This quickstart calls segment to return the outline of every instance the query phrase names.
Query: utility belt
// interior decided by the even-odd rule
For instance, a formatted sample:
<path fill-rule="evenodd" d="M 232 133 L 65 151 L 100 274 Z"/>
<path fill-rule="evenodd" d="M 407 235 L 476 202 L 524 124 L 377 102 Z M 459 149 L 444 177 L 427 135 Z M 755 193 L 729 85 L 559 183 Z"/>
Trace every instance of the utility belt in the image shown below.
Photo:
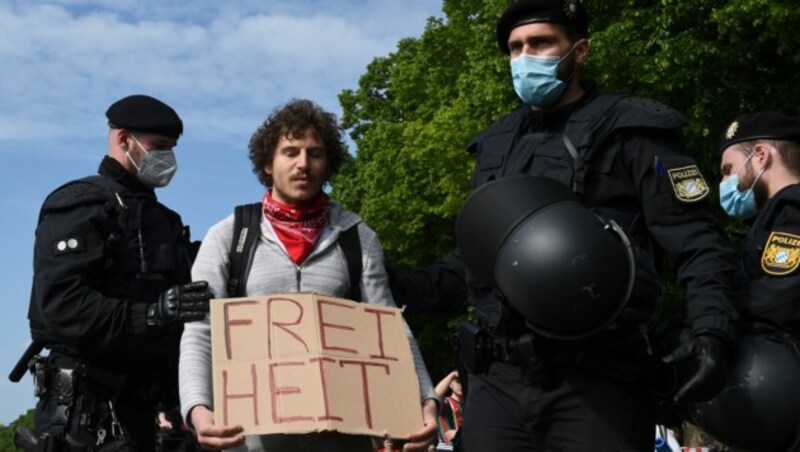
<path fill-rule="evenodd" d="M 115 372 L 95 367 L 71 356 L 53 350 L 48 357 L 35 356 L 28 365 L 33 375 L 35 396 L 40 397 L 47 395 L 66 398 L 71 397 L 76 389 L 88 389 L 110 395 L 120 393 L 126 386 L 125 376 Z"/>
<path fill-rule="evenodd" d="M 18 445 L 27 451 L 53 451 L 126 450 L 126 445 L 131 444 L 118 417 L 116 402 L 125 385 L 124 376 L 101 369 L 93 368 L 72 357 L 53 351 L 48 357 L 36 356 L 30 361 L 29 367 L 33 375 L 35 395 L 40 399 L 37 411 L 37 427 L 40 431 L 38 436 L 22 431 L 17 434 L 25 443 Z"/>
<path fill-rule="evenodd" d="M 505 335 L 494 333 L 487 328 L 470 322 L 461 322 L 453 337 L 460 367 L 472 374 L 486 374 L 492 363 L 500 362 L 530 370 L 530 379 L 535 383 L 544 386 L 551 384 L 553 369 L 563 365 L 570 365 L 618 380 L 630 383 L 644 375 L 646 366 L 642 364 L 648 360 L 644 354 L 638 363 L 632 356 L 627 356 L 620 350 L 598 349 L 585 342 L 581 344 L 548 340 L 529 332 Z"/>
<path fill-rule="evenodd" d="M 540 352 L 533 333 L 528 333 L 512 338 L 495 335 L 489 329 L 470 322 L 462 322 L 453 334 L 453 340 L 460 372 L 466 371 L 471 374 L 486 374 L 493 362 L 502 362 L 529 369 L 531 377 L 539 384 L 545 386 L 550 385 L 551 379 Z M 462 378 L 462 389 L 466 394 L 467 388 L 464 384 L 469 380 Z"/>

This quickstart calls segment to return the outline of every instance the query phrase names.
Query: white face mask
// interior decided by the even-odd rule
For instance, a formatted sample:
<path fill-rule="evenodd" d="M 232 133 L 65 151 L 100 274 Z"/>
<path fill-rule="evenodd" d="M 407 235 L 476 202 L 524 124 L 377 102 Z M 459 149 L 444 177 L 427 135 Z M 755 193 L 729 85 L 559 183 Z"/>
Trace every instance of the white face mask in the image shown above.
<path fill-rule="evenodd" d="M 156 188 L 163 187 L 169 184 L 177 169 L 177 164 L 173 149 L 158 150 L 154 149 L 149 151 L 138 141 L 135 136 L 131 136 L 140 148 L 144 151 L 144 155 L 137 164 L 130 156 L 129 152 L 125 151 L 128 158 L 137 170 L 137 179 L 144 185 L 151 188 Z"/>

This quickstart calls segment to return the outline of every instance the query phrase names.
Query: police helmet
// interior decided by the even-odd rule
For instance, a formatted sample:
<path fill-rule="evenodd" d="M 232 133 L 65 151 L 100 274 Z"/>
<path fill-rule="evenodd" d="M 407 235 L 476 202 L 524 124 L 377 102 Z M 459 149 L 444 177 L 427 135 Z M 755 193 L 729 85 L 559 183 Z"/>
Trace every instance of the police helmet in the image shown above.
<path fill-rule="evenodd" d="M 736 344 L 735 352 L 724 389 L 711 401 L 691 405 L 688 409 L 689 418 L 706 432 L 734 449 L 769 451 L 787 451 L 799 433 L 800 419 L 800 363 L 796 344 L 773 334 L 746 333 L 740 336 Z"/>
<path fill-rule="evenodd" d="M 633 287 L 635 267 L 631 244 L 624 232 L 615 223 L 588 210 L 565 185 L 549 178 L 524 176 L 506 178 L 488 183 L 474 192 L 461 208 L 456 225 L 456 238 L 467 268 L 481 283 L 498 288 L 510 305 L 526 319 L 529 327 L 541 335 L 556 339 L 571 340 L 585 338 L 601 331 L 615 320 L 626 306 Z"/>

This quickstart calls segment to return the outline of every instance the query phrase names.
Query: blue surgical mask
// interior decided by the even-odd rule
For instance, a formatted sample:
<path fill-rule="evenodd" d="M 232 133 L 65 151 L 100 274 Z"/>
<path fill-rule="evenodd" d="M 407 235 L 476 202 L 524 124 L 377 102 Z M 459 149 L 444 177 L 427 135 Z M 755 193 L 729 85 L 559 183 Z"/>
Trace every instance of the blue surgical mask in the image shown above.
<path fill-rule="evenodd" d="M 740 168 L 726 180 L 720 184 L 720 203 L 724 211 L 730 216 L 742 220 L 750 218 L 756 215 L 758 211 L 757 203 L 754 195 L 753 188 L 763 173 L 765 168 L 761 170 L 750 187 L 744 191 L 739 191 L 738 187 L 739 183 L 739 178 L 738 173 L 755 153 L 751 153 Z"/>
<path fill-rule="evenodd" d="M 526 104 L 539 108 L 547 108 L 556 102 L 566 87 L 566 82 L 558 78 L 559 64 L 572 53 L 576 47 L 577 43 L 563 57 L 553 56 L 542 56 L 523 54 L 510 61 L 513 85 L 518 96 Z"/>

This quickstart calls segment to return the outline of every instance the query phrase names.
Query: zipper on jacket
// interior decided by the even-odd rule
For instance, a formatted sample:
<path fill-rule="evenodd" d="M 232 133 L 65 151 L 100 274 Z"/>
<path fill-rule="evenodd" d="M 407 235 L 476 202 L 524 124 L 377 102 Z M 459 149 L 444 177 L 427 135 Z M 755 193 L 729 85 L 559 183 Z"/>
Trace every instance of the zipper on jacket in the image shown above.
<path fill-rule="evenodd" d="M 309 255 L 303 263 L 299 264 L 295 264 L 296 276 L 296 292 L 302 292 L 301 286 L 302 276 L 301 278 L 302 268 L 306 265 L 312 260 L 316 259 L 320 256 L 324 255 L 337 249 L 341 249 L 338 242 L 339 238 L 338 238 L 325 248 L 321 250 L 317 250 Z M 283 251 L 286 256 L 291 260 L 291 257 L 285 249 Z"/>

